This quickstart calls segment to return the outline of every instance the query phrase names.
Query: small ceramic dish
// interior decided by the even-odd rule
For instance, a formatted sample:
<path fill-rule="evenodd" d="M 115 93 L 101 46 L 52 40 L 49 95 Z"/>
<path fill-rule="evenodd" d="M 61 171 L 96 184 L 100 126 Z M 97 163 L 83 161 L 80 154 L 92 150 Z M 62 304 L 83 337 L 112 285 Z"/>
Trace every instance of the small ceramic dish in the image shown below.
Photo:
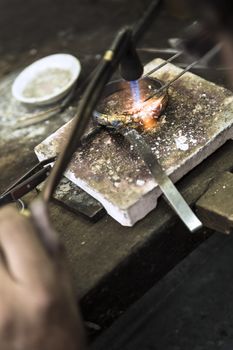
<path fill-rule="evenodd" d="M 68 54 L 54 54 L 41 59 L 35 62 L 23 70 L 15 80 L 12 87 L 12 93 L 17 101 L 30 105 L 40 106 L 52 104 L 60 100 L 68 94 L 71 90 L 78 78 L 81 70 L 81 66 L 79 60 L 73 56 Z"/>

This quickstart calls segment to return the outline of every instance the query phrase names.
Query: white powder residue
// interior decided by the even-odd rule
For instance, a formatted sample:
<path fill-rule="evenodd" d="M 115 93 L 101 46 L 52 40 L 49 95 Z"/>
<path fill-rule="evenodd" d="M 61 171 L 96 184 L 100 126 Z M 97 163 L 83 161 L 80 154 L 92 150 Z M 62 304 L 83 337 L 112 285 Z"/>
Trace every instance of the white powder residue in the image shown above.
<path fill-rule="evenodd" d="M 182 135 L 181 135 L 175 139 L 175 141 L 177 149 L 179 149 L 183 151 L 187 151 L 189 149 L 189 145 L 187 141 L 187 137 Z"/>
<path fill-rule="evenodd" d="M 144 186 L 145 185 L 145 181 L 143 180 L 138 179 L 136 182 L 137 186 Z"/>

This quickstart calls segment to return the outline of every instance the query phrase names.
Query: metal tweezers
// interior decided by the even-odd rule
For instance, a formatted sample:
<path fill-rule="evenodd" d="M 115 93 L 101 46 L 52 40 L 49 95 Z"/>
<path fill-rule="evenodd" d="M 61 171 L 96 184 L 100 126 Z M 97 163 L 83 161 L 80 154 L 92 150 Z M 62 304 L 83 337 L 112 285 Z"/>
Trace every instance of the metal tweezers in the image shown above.
<path fill-rule="evenodd" d="M 33 189 L 47 178 L 52 168 L 52 164 L 56 159 L 56 157 L 52 157 L 38 163 L 32 168 L 22 176 L 14 183 L 3 192 L 0 196 L 0 206 L 7 204 L 18 201 L 22 197 Z"/>

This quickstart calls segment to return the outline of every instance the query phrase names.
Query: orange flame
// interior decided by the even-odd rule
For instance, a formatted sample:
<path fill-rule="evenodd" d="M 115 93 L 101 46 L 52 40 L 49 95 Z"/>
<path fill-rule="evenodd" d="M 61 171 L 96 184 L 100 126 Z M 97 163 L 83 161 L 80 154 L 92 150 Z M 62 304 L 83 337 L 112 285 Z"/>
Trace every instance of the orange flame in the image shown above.
<path fill-rule="evenodd" d="M 143 125 L 144 129 L 146 130 L 150 130 L 156 127 L 157 123 L 157 119 L 160 115 L 161 111 L 163 107 L 163 102 L 162 104 L 163 97 L 159 97 L 159 98 L 151 100 L 149 100 L 145 102 L 139 102 L 135 104 L 131 111 L 132 117 L 136 122 L 138 122 Z"/>

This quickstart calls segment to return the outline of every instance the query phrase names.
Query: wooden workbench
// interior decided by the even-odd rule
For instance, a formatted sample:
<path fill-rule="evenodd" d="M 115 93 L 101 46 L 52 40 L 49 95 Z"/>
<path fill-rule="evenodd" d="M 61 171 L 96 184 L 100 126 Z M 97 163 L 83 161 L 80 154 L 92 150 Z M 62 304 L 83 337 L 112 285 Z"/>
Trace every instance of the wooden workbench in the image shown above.
<path fill-rule="evenodd" d="M 51 218 L 62 240 L 66 246 L 76 292 L 82 299 L 82 305 L 85 319 L 106 326 L 153 285 L 157 281 L 199 244 L 208 237 L 209 233 L 205 230 L 199 234 L 191 236 L 178 221 L 163 199 L 160 199 L 157 209 L 149 214 L 146 218 L 138 223 L 132 228 L 126 228 L 121 226 L 107 215 L 95 224 L 88 221 L 81 216 L 75 215 L 54 203 L 51 206 Z M 96 19 L 103 24 L 97 33 L 95 18 L 97 10 L 91 1 L 83 2 L 78 16 L 80 20 L 77 25 L 77 12 L 73 11 L 73 15 L 65 11 L 65 17 L 67 21 L 60 26 L 55 24 L 58 36 L 52 27 L 48 25 L 49 17 L 44 18 L 40 11 L 34 10 L 34 21 L 44 19 L 49 36 L 43 39 L 40 31 L 26 22 L 24 28 L 21 22 L 21 34 L 12 30 L 11 34 L 5 32 L 5 37 L 9 41 L 12 36 L 12 43 L 2 46 L 3 53 L 0 62 L 0 76 L 4 79 L 9 78 L 8 74 L 16 74 L 17 70 L 23 67 L 38 58 L 54 52 L 65 51 L 79 56 L 84 67 L 84 75 L 94 67 L 99 58 L 96 54 L 102 53 L 104 49 L 111 40 L 116 29 L 127 20 L 135 20 L 132 14 L 130 19 L 128 10 L 123 11 L 123 1 L 120 7 L 115 4 L 109 5 L 104 0 L 102 5 L 106 12 L 99 10 Z M 37 162 L 33 151 L 34 147 L 71 117 L 75 110 L 75 106 L 65 114 L 50 119 L 47 123 L 39 124 L 23 129 L 18 129 L 8 123 L 3 123 L 0 115 L 0 190 L 2 190 Z M 178 186 L 189 203 L 194 203 L 207 187 L 212 178 L 218 173 L 233 167 L 233 142 L 229 142 L 217 152 L 180 181 Z M 169 19 L 170 26 L 166 26 L 163 36 L 157 41 L 156 45 L 165 45 L 166 39 L 177 30 L 177 22 L 173 19 Z M 147 36 L 143 46 L 154 45 L 154 36 L 153 31 Z M 92 19 L 92 29 L 86 30 L 86 24 L 85 9 Z M 0 11 L 1 16 L 6 16 L 5 23 L 12 21 L 9 8 L 8 12 Z M 56 14 L 63 13 L 63 2 L 57 1 Z M 163 16 L 154 26 L 154 31 L 169 18 Z M 135 16 L 140 13 L 140 9 L 144 7 L 141 1 L 137 1 Z M 105 41 L 97 40 L 104 32 L 106 36 Z M 22 9 L 23 17 L 28 16 L 27 9 Z M 38 37 L 38 46 L 34 43 Z M 0 37 L 4 40 L 4 32 Z M 51 3 L 47 0 L 42 3 Z M 109 12 L 111 8 L 112 19 Z M 13 42 L 13 36 L 15 40 L 15 46 Z M 50 4 L 51 10 L 54 6 Z"/>

